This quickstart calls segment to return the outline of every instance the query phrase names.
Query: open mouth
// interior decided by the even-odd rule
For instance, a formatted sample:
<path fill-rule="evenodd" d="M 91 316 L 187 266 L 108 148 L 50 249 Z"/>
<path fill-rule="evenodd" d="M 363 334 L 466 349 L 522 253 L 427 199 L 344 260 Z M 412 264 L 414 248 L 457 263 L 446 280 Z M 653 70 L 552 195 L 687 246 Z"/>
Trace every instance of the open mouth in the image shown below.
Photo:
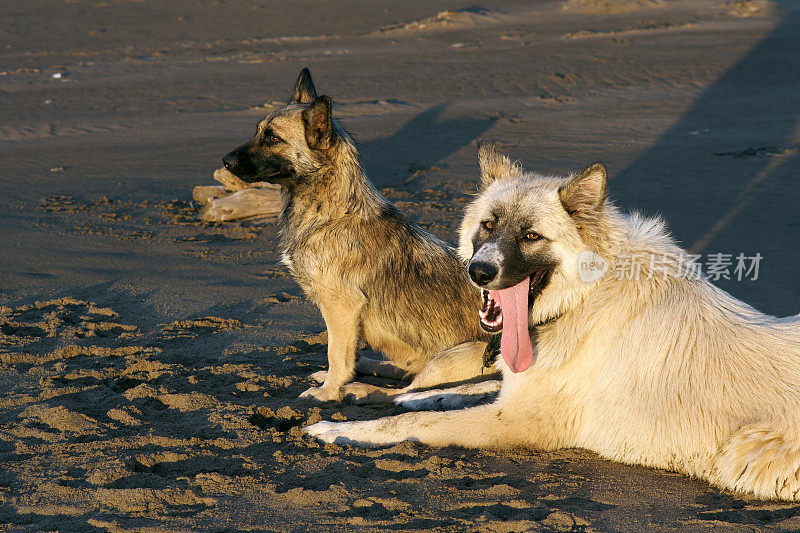
<path fill-rule="evenodd" d="M 502 331 L 503 327 L 503 314 L 501 306 L 496 296 L 497 291 L 490 291 L 482 289 L 483 304 L 479 314 L 481 328 L 487 332 L 492 333 L 496 333 Z M 543 269 L 530 274 L 526 279 L 529 279 L 528 298 L 527 306 L 529 310 L 536 298 L 541 292 L 546 285 L 549 274 L 549 270 Z"/>

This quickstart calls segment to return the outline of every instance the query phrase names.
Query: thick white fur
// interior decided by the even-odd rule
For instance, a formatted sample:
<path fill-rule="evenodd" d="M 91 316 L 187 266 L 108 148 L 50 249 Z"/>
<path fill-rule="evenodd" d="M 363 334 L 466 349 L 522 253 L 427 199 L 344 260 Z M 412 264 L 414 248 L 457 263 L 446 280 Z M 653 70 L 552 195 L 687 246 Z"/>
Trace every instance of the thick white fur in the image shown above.
<path fill-rule="evenodd" d="M 327 442 L 348 442 L 363 445 L 382 445 L 412 440 L 438 446 L 453 445 L 496 448 L 527 447 L 544 450 L 566 447 L 585 447 L 611 460 L 674 470 L 707 480 L 717 486 L 763 498 L 800 500 L 800 319 L 768 317 L 704 280 L 680 276 L 680 260 L 674 260 L 666 273 L 650 271 L 650 254 L 679 256 L 681 252 L 659 221 L 620 213 L 606 201 L 597 213 L 597 221 L 577 223 L 562 207 L 557 192 L 566 180 L 522 173 L 509 163 L 508 172 L 484 178 L 484 190 L 468 208 L 461 230 L 460 254 L 467 260 L 473 254 L 471 239 L 483 217 L 496 208 L 527 214 L 562 262 L 531 311 L 531 323 L 558 317 L 532 331 L 534 362 L 529 369 L 515 375 L 500 361 L 503 372 L 502 388 L 495 403 L 454 411 L 409 413 L 372 421 L 340 423 L 323 422 L 306 427 L 307 432 Z M 587 248 L 604 256 L 613 269 L 597 281 L 585 285 L 577 275 L 577 255 Z M 641 253 L 639 279 L 617 279 L 613 265 Z"/>

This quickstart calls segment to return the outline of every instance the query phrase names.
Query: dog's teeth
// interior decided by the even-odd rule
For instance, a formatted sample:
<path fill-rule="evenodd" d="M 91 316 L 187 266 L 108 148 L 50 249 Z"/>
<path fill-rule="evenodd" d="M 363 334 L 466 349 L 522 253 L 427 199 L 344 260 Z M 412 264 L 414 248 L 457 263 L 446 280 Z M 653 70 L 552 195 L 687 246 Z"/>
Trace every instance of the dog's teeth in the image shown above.
<path fill-rule="evenodd" d="M 499 303 L 489 296 L 489 291 L 481 290 L 484 297 L 484 303 L 483 307 L 479 312 L 480 323 L 487 331 L 496 332 L 502 328 L 502 311 Z"/>

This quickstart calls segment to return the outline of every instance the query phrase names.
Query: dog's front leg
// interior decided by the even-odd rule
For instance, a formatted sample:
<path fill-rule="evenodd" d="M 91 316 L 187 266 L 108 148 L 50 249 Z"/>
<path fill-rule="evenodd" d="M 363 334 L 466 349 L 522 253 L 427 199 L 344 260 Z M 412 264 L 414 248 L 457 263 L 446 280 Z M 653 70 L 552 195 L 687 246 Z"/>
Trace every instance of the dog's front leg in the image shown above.
<path fill-rule="evenodd" d="M 355 373 L 356 357 L 361 330 L 361 311 L 363 307 L 363 296 L 357 294 L 349 298 L 341 293 L 320 299 L 319 306 L 328 330 L 328 370 L 323 383 L 321 387 L 312 387 L 301 394 L 300 398 L 311 398 L 320 401 L 341 401 L 343 394 L 342 386 L 353 379 Z"/>
<path fill-rule="evenodd" d="M 391 445 L 407 440 L 438 446 L 455 445 L 474 448 L 506 448 L 525 444 L 519 429 L 519 421 L 509 420 L 510 416 L 496 403 L 456 411 L 434 412 L 416 412 L 367 421 L 335 423 L 331 422 L 319 422 L 304 428 L 306 433 L 328 443 L 354 444 L 365 446 Z M 517 428 L 517 432 L 511 432 L 508 428 Z"/>

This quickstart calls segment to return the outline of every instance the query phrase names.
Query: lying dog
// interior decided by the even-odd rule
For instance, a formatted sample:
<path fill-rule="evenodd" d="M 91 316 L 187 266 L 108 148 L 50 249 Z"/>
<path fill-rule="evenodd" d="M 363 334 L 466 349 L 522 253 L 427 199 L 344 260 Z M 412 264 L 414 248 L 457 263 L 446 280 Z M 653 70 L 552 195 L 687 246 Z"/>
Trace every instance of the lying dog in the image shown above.
<path fill-rule="evenodd" d="M 472 318 L 481 305 L 479 291 L 472 285 L 454 250 L 403 216 L 392 204 L 382 197 L 363 172 L 353 139 L 332 116 L 332 102 L 326 95 L 318 97 L 308 69 L 302 69 L 289 103 L 273 111 L 259 123 L 255 138 L 223 157 L 225 168 L 245 182 L 264 181 L 281 185 L 283 207 L 279 217 L 283 260 L 310 299 L 320 307 L 328 332 L 328 371 L 315 376 L 324 382 L 301 395 L 322 401 L 339 400 L 346 396 L 359 401 L 385 400 L 400 391 L 436 386 L 481 377 L 486 336 Z M 411 388 L 390 390 L 359 383 L 348 383 L 356 372 L 358 347 L 361 339 L 387 356 L 393 365 L 366 358 L 358 359 L 359 372 L 395 375 L 398 367 L 406 375 L 417 375 Z M 433 371 L 422 371 L 434 356 L 439 360 Z"/>
<path fill-rule="evenodd" d="M 502 388 L 495 403 L 455 411 L 412 413 L 371 421 L 338 423 L 320 422 L 305 429 L 324 441 L 380 445 L 412 440 L 438 446 L 559 448 L 584 447 L 612 460 L 674 470 L 707 480 L 717 486 L 766 498 L 798 500 L 800 493 L 800 317 L 779 318 L 763 315 L 698 276 L 686 275 L 692 269 L 660 221 L 620 213 L 606 198 L 606 171 L 602 164 L 594 164 L 567 180 L 526 173 L 489 145 L 480 148 L 482 176 L 481 192 L 468 208 L 461 229 L 459 254 L 470 262 L 469 274 L 486 296 L 480 320 L 490 330 L 502 329 Z M 610 268 L 587 272 L 579 269 L 588 261 Z"/>

